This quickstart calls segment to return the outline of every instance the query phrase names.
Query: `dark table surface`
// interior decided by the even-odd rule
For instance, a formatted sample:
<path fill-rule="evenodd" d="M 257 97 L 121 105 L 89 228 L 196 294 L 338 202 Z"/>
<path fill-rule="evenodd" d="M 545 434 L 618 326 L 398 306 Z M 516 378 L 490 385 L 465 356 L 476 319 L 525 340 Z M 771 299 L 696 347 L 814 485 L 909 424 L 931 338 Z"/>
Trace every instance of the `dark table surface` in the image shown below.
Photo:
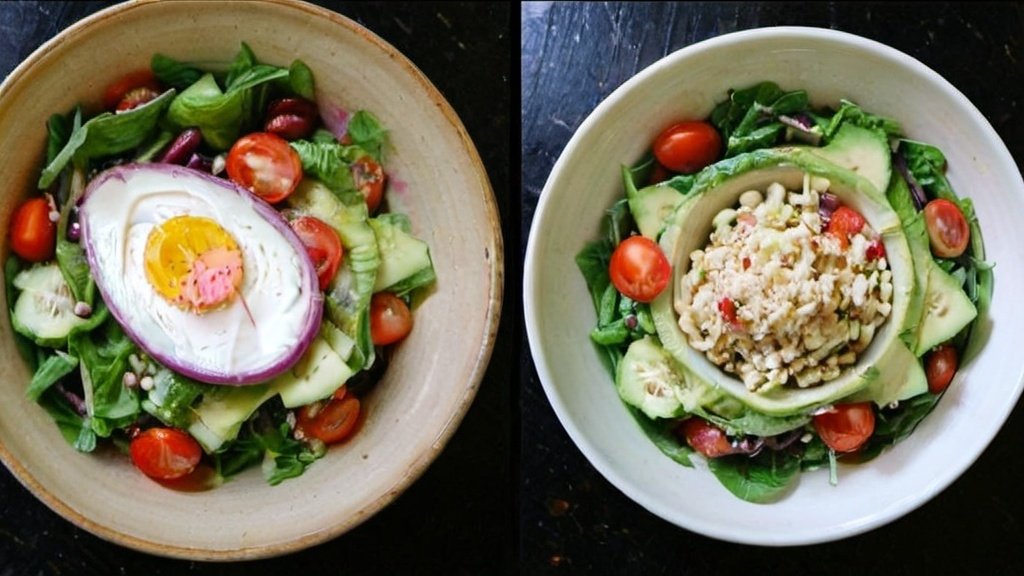
<path fill-rule="evenodd" d="M 566 434 L 544 395 L 523 336 L 520 353 L 522 392 L 519 399 L 521 452 L 519 494 L 520 566 L 524 574 L 845 574 L 1015 574 L 1024 567 L 1024 499 L 1019 480 L 1024 472 L 1020 447 L 1024 431 L 1024 402 L 1018 405 L 1003 429 L 971 469 L 932 501 L 886 526 L 836 543 L 781 549 L 724 543 L 673 526 L 632 502 L 595 471 Z M 778 25 L 802 25 L 838 29 L 883 42 L 920 60 L 960 89 L 989 120 L 1019 163 L 1024 162 L 1024 3 L 752 3 L 598 4 L 535 3 L 523 6 L 521 14 L 521 97 L 523 162 L 521 252 L 523 256 L 534 210 L 547 176 L 566 143 L 587 115 L 620 84 L 664 55 L 699 41 L 738 30 Z"/>
<path fill-rule="evenodd" d="M 513 417 L 511 394 L 514 363 L 513 306 L 507 307 L 488 371 L 471 408 L 442 453 L 421 478 L 387 508 L 353 530 L 329 542 L 298 553 L 256 562 L 216 564 L 158 558 L 114 545 L 70 524 L 38 501 L 0 465 L 0 575 L 230 574 L 414 574 L 441 571 L 451 574 L 489 574 L 512 573 L 514 516 L 511 450 Z M 507 239 L 515 231 L 514 216 L 518 211 L 510 200 L 509 183 L 511 40 L 512 9 L 506 4 L 357 3 L 322 1 L 317 3 L 349 17 L 388 41 L 417 65 L 445 96 L 464 122 L 486 165 L 502 215 Z M 66 27 L 112 2 L 0 2 L 0 77 L 4 77 L 31 51 Z M 515 254 L 514 244 L 506 239 L 506 253 Z"/>

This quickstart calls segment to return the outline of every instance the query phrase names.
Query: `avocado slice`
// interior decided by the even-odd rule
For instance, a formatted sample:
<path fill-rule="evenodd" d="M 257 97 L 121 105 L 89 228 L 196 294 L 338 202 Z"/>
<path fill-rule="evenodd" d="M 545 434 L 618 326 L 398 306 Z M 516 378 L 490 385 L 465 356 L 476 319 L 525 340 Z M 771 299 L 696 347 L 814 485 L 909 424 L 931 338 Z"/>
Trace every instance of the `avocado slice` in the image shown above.
<path fill-rule="evenodd" d="M 927 283 L 924 293 L 924 307 L 920 324 L 917 332 L 914 353 L 920 357 L 934 347 L 953 338 L 977 316 L 977 309 L 967 296 L 957 280 L 938 266 L 932 259 L 927 258 Z"/>
<path fill-rule="evenodd" d="M 897 341 L 876 364 L 877 375 L 866 388 L 848 398 L 849 402 L 871 401 L 881 407 L 922 394 L 928 391 L 927 377 L 919 359 L 902 341 Z"/>
<path fill-rule="evenodd" d="M 884 192 L 888 188 L 892 173 L 891 152 L 886 135 L 880 130 L 865 128 L 849 123 L 844 123 L 825 146 L 816 148 L 808 147 L 808 151 L 865 178 L 874 185 L 877 190 Z"/>
<path fill-rule="evenodd" d="M 965 293 L 960 283 L 938 266 L 932 255 L 924 217 L 914 206 L 908 187 L 903 178 L 893 178 L 887 191 L 887 199 L 901 217 L 905 234 L 912 254 L 916 289 L 912 294 L 901 337 L 912 352 L 919 357 L 935 346 L 952 338 L 978 316 L 978 310 Z"/>
<path fill-rule="evenodd" d="M 714 216 L 720 211 L 736 204 L 741 193 L 752 188 L 762 189 L 772 182 L 780 182 L 789 189 L 800 189 L 805 174 L 829 178 L 831 191 L 845 204 L 859 211 L 881 236 L 893 275 L 892 311 L 854 367 L 848 369 L 836 379 L 816 387 L 799 389 L 777 389 L 764 393 L 751 393 L 739 379 L 727 374 L 690 346 L 678 325 L 676 308 L 688 305 L 677 281 L 650 304 L 659 338 L 663 345 L 695 378 L 722 389 L 756 411 L 775 416 L 785 416 L 807 412 L 863 390 L 879 377 L 878 362 L 889 354 L 892 347 L 903 343 L 899 340 L 915 283 L 911 253 L 899 218 L 877 186 L 860 175 L 801 148 L 765 149 L 739 155 L 706 168 L 697 177 L 693 190 L 677 208 L 661 236 L 660 246 L 674 267 L 674 277 L 679 278 L 687 270 L 690 252 L 705 245 Z"/>

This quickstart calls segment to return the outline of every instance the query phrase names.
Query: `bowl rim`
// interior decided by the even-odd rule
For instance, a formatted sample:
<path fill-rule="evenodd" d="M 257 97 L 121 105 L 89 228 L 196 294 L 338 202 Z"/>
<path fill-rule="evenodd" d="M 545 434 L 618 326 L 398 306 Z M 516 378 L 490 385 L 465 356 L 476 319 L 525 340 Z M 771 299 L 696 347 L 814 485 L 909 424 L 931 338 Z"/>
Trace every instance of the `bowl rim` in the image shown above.
<path fill-rule="evenodd" d="M 13 457 L 0 438 L 0 459 L 20 483 L 41 502 L 69 522 L 109 542 L 155 555 L 181 559 L 220 562 L 266 558 L 295 552 L 333 539 L 358 526 L 394 501 L 422 476 L 449 442 L 471 406 L 487 371 L 499 330 L 503 303 L 505 267 L 501 219 L 489 174 L 474 143 L 461 119 L 441 92 L 412 61 L 384 39 L 350 18 L 332 10 L 300 0 L 247 0 L 252 3 L 299 11 L 310 18 L 328 20 L 354 34 L 386 55 L 414 79 L 451 127 L 471 165 L 473 177 L 479 184 L 489 237 L 487 310 L 482 325 L 481 342 L 472 359 L 472 369 L 447 419 L 430 445 L 430 450 L 409 463 L 400 477 L 375 499 L 367 502 L 345 522 L 329 525 L 320 530 L 281 542 L 248 545 L 231 549 L 210 549 L 161 543 L 127 534 L 83 515 L 49 492 L 22 463 Z M 0 82 L 0 100 L 42 59 L 64 42 L 75 38 L 111 18 L 137 10 L 147 10 L 157 0 L 127 0 L 121 3 L 103 8 L 71 24 L 37 47 Z M 199 3 L 203 0 L 184 0 L 184 3 Z"/>
<path fill-rule="evenodd" d="M 973 122 L 988 140 L 998 143 L 999 160 L 1012 168 L 1016 180 L 1024 190 L 1019 170 L 1002 140 L 988 121 L 963 93 L 939 74 L 912 56 L 878 41 L 845 31 L 819 27 L 786 25 L 759 27 L 725 33 L 689 44 L 664 55 L 637 72 L 602 99 L 575 130 L 554 164 L 539 197 L 530 226 L 524 260 L 523 289 L 524 321 L 535 370 L 549 402 L 559 421 L 575 445 L 600 474 L 626 496 L 651 513 L 676 526 L 720 540 L 735 543 L 782 547 L 830 542 L 861 534 L 890 523 L 925 504 L 949 486 L 971 467 L 991 443 L 1014 409 L 1024 389 L 1024 380 L 1018 381 L 1001 412 L 991 415 L 999 424 L 972 457 L 962 459 L 942 477 L 933 479 L 922 486 L 922 490 L 880 513 L 856 519 L 815 534 L 762 534 L 752 527 L 724 526 L 687 517 L 670 510 L 638 484 L 616 469 L 612 462 L 587 436 L 571 414 L 553 377 L 549 356 L 541 345 L 544 332 L 542 319 L 538 316 L 539 302 L 543 299 L 539 247 L 543 224 L 553 216 L 550 200 L 556 184 L 585 134 L 591 132 L 608 110 L 643 85 L 647 78 L 675 65 L 676 61 L 691 58 L 702 53 L 755 41 L 785 40 L 826 42 L 871 53 L 930 79 L 945 90 L 970 115 Z"/>

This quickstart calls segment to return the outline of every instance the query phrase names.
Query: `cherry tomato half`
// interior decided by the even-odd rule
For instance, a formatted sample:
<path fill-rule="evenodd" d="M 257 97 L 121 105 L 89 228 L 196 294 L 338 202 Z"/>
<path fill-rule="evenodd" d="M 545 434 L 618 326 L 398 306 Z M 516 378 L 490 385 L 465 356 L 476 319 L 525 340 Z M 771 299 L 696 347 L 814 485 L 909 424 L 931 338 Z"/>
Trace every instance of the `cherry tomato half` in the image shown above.
<path fill-rule="evenodd" d="M 875 415 L 871 401 L 836 405 L 832 410 L 814 416 L 813 423 L 818 434 L 827 446 L 838 452 L 844 453 L 856 451 L 867 441 L 874 432 L 875 424 Z"/>
<path fill-rule="evenodd" d="M 151 100 L 160 94 L 162 88 L 158 80 L 150 69 L 140 69 L 126 74 L 107 87 L 104 94 L 103 101 L 104 108 L 109 111 L 123 111 L 128 110 Z"/>
<path fill-rule="evenodd" d="M 317 273 L 320 289 L 324 291 L 336 274 L 342 260 L 343 248 L 337 232 L 329 225 L 317 218 L 310 216 L 300 216 L 289 223 L 304 245 L 313 263 Z"/>
<path fill-rule="evenodd" d="M 831 215 L 826 232 L 838 239 L 841 247 L 844 250 L 848 248 L 850 240 L 850 236 L 859 233 L 864 227 L 866 222 L 863 216 L 855 210 L 846 206 L 840 206 Z"/>
<path fill-rule="evenodd" d="M 375 212 L 379 206 L 383 196 L 386 178 L 382 168 L 371 156 L 363 156 L 351 165 L 351 171 L 356 188 L 360 191 L 366 200 L 368 209 L 371 214 Z"/>
<path fill-rule="evenodd" d="M 405 338 L 411 331 L 413 323 L 411 311 L 404 301 L 393 294 L 388 292 L 380 292 L 372 295 L 370 311 L 370 323 L 372 342 L 378 346 L 385 346 L 399 341 Z"/>
<path fill-rule="evenodd" d="M 355 431 L 360 415 L 361 405 L 357 397 L 334 394 L 325 404 L 314 406 L 304 406 L 297 411 L 296 418 L 296 428 L 303 436 L 316 438 L 327 444 L 339 443 L 349 437 Z"/>
<path fill-rule="evenodd" d="M 201 461 L 202 450 L 198 442 L 187 433 L 175 428 L 149 428 L 131 440 L 129 450 L 133 464 L 149 477 L 160 480 L 170 480 L 183 477 L 191 473 Z"/>
<path fill-rule="evenodd" d="M 958 355 L 956 349 L 949 345 L 940 345 L 930 352 L 925 363 L 925 368 L 929 391 L 933 394 L 940 394 L 948 387 L 958 367 Z"/>
<path fill-rule="evenodd" d="M 722 138 L 714 126 L 704 121 L 685 121 L 673 125 L 664 130 L 654 141 L 652 150 L 659 163 L 669 170 L 686 174 L 696 172 L 717 160 L 722 150 Z"/>
<path fill-rule="evenodd" d="M 53 257 L 56 243 L 56 224 L 50 220 L 50 206 L 45 198 L 39 197 L 24 202 L 17 209 L 13 217 L 10 230 L 11 249 L 20 257 L 31 262 L 43 262 Z"/>
<path fill-rule="evenodd" d="M 619 292 L 638 302 L 652 302 L 665 288 L 669 282 L 671 274 L 671 266 L 658 244 L 648 238 L 641 236 L 632 236 L 622 241 L 617 247 L 610 258 L 609 273 L 611 281 Z"/>
<path fill-rule="evenodd" d="M 687 443 L 696 451 L 709 458 L 715 458 L 735 453 L 736 450 L 722 429 L 698 417 L 692 417 L 682 422 L 681 431 L 685 436 Z"/>
<path fill-rule="evenodd" d="M 957 204 L 949 200 L 943 199 L 935 199 L 926 204 L 923 211 L 932 251 L 935 255 L 945 258 L 954 258 L 960 256 L 966 249 L 970 235 L 969 226 L 961 210 Z"/>
<path fill-rule="evenodd" d="M 226 162 L 226 170 L 231 180 L 252 192 L 267 202 L 272 204 L 282 201 L 290 195 L 301 180 L 303 175 L 300 157 L 283 138 L 273 134 L 264 132 L 247 134 L 234 143 L 228 154 Z"/>

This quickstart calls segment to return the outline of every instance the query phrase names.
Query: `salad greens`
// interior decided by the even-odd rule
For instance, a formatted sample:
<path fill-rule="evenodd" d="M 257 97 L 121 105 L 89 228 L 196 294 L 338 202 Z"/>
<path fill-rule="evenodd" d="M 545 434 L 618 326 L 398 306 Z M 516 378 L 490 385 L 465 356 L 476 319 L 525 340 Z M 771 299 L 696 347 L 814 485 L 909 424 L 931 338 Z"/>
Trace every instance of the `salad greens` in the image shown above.
<path fill-rule="evenodd" d="M 908 241 L 928 251 L 929 240 L 922 209 L 927 200 L 939 198 L 956 202 L 972 230 L 970 246 L 962 256 L 950 259 L 932 256 L 936 264 L 955 278 L 978 311 L 986 310 L 992 286 L 992 264 L 985 261 L 979 224 L 970 200 L 957 197 L 945 177 L 946 159 L 937 147 L 905 138 L 897 121 L 868 112 L 843 99 L 836 109 L 813 108 L 805 90 L 786 91 L 771 81 L 729 91 L 727 98 L 716 106 L 708 119 L 722 137 L 723 152 L 718 161 L 693 174 L 676 174 L 659 183 L 685 195 L 696 189 L 705 190 L 743 170 L 761 150 L 782 147 L 827 145 L 845 124 L 873 131 L 890 144 L 894 167 L 887 191 L 882 189 L 901 222 Z M 652 418 L 623 401 L 646 435 L 666 456 L 685 466 L 693 466 L 692 457 L 696 450 L 688 444 L 679 426 L 688 418 L 699 417 L 724 431 L 735 445 L 750 446 L 746 451 L 707 459 L 709 469 L 732 494 L 750 502 L 769 502 L 782 497 L 802 471 L 828 467 L 834 484 L 839 455 L 815 432 L 810 412 L 772 417 L 747 408 L 732 397 L 719 397 L 711 410 L 706 403 L 675 418 Z M 658 336 L 647 304 L 633 301 L 618 291 L 610 279 L 609 264 L 615 247 L 637 230 L 638 217 L 630 210 L 630 203 L 655 172 L 656 160 L 651 153 L 623 171 L 624 197 L 609 207 L 602 222 L 602 235 L 579 251 L 575 262 L 586 281 L 598 318 L 590 337 L 613 378 L 632 342 Z M 874 433 L 855 454 L 859 461 L 869 460 L 909 436 L 940 400 L 943 394 L 926 392 L 891 405 L 877 407 Z M 969 323 L 950 343 L 962 355 L 974 322 Z M 901 334 L 910 344 L 914 334 Z"/>
<path fill-rule="evenodd" d="M 25 394 L 51 414 L 65 440 L 78 451 L 92 452 L 103 438 L 123 448 L 137 431 L 159 425 L 187 431 L 197 420 L 198 408 L 207 398 L 230 404 L 237 388 L 202 383 L 160 365 L 127 336 L 99 294 L 79 234 L 76 209 L 89 177 L 110 166 L 127 162 L 151 162 L 187 129 L 198 128 L 203 141 L 191 160 L 210 171 L 241 136 L 263 130 L 265 113 L 273 99 L 316 98 L 313 71 L 299 59 L 284 68 L 259 62 L 250 47 L 244 43 L 224 73 L 212 72 L 161 54 L 152 56 L 151 71 L 164 89 L 131 109 L 88 115 L 82 107 L 48 118 L 45 162 L 37 185 L 57 216 L 53 262 L 31 262 L 12 254 L 4 264 L 9 314 L 18 332 L 14 337 L 34 373 Z M 288 143 L 301 162 L 305 177 L 299 190 L 281 207 L 316 216 L 336 231 L 346 253 L 336 275 L 325 288 L 322 334 L 354 374 L 362 370 L 359 395 L 370 388 L 365 379 L 381 370 L 383 359 L 370 334 L 370 300 L 377 291 L 389 290 L 408 303 L 413 291 L 431 284 L 435 278 L 426 243 L 410 237 L 410 220 L 402 214 L 372 213 L 352 166 L 368 157 L 382 164 L 389 135 L 372 113 L 361 109 L 352 115 L 342 144 L 335 135 L 320 128 Z M 237 432 L 208 457 L 219 478 L 226 478 L 257 464 L 271 485 L 299 475 L 327 451 L 323 440 L 296 432 L 295 416 L 300 407 L 285 406 L 278 394 L 266 394 L 254 412 L 236 425 Z M 24 328 L 15 311 L 19 296 L 38 287 L 25 287 L 16 280 L 22 273 L 49 266 L 59 270 L 60 284 L 43 294 L 71 325 L 65 336 L 50 340 Z M 378 268 L 390 270 L 394 281 L 379 287 Z M 418 256 L 411 261 L 396 244 L 415 245 Z M 138 385 L 136 376 L 149 381 Z"/>

